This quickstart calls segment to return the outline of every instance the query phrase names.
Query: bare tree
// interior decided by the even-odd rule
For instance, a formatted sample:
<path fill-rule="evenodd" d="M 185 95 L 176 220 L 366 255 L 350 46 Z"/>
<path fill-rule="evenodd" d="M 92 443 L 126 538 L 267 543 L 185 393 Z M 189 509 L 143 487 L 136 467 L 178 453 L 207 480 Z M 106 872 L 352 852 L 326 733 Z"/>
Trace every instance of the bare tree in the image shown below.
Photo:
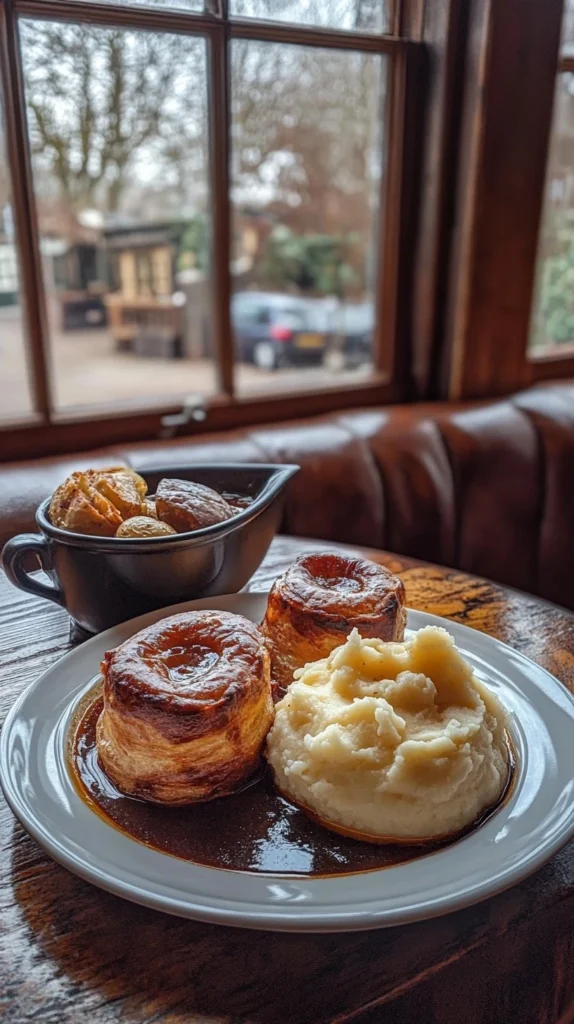
<path fill-rule="evenodd" d="M 28 114 L 37 193 L 43 202 L 51 201 L 52 220 L 63 226 L 88 207 L 96 207 L 105 213 L 124 212 L 138 219 L 168 218 L 207 209 L 207 97 L 204 41 L 193 37 L 27 21 L 22 25 L 22 44 Z M 363 275 L 377 193 L 378 159 L 385 58 L 372 54 L 238 40 L 232 43 L 232 163 L 233 197 L 237 205 L 264 208 L 277 222 L 296 232 L 337 236 L 354 234 L 359 240 L 348 260 Z M 331 16 L 337 4 L 341 18 L 358 18 L 361 27 L 370 27 L 377 0 L 288 0 L 294 15 L 313 19 Z M 281 9 L 271 0 L 245 0 L 251 14 Z"/>
<path fill-rule="evenodd" d="M 29 126 L 37 191 L 64 199 L 76 213 L 94 204 L 105 212 L 116 212 L 133 180 L 136 164 L 146 165 L 144 179 L 149 182 L 166 175 L 173 184 L 173 169 L 187 163 L 186 150 L 202 151 L 205 128 L 203 41 L 157 33 L 134 32 L 77 25 L 30 22 L 23 25 L 22 44 Z"/>
<path fill-rule="evenodd" d="M 370 269 L 370 246 L 379 191 L 378 184 L 381 171 L 381 138 L 385 80 L 385 59 L 366 54 L 239 41 L 232 46 L 233 181 L 236 203 L 260 200 L 282 225 L 301 234 L 315 233 L 337 237 L 354 235 L 347 258 L 363 282 Z"/>
<path fill-rule="evenodd" d="M 381 31 L 384 27 L 384 20 L 387 5 L 384 0 L 231 0 L 231 14 L 246 16 L 255 16 L 306 24 L 367 31 Z"/>

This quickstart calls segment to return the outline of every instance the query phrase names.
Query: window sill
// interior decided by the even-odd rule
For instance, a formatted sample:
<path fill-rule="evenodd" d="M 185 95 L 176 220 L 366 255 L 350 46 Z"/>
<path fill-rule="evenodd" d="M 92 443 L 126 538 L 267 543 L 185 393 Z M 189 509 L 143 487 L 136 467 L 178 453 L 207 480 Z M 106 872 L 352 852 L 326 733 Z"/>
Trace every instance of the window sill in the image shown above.
<path fill-rule="evenodd" d="M 558 346 L 548 347 L 538 352 L 529 353 L 528 360 L 530 373 L 533 382 L 550 380 L 556 378 L 574 376 L 574 345 L 566 344 Z"/>
<path fill-rule="evenodd" d="M 173 401 L 169 404 L 150 401 L 144 405 L 74 408 L 54 415 L 52 422 L 44 423 L 37 419 L 0 424 L 0 462 L 91 449 L 102 446 L 157 439 L 162 436 L 162 417 L 181 412 L 182 401 Z M 397 401 L 399 396 L 388 377 L 381 373 L 373 373 L 367 380 L 335 382 L 308 392 L 300 386 L 298 391 L 243 395 L 232 399 L 223 395 L 206 398 L 206 418 L 201 422 L 193 421 L 178 432 L 177 436 L 194 436 L 218 431 L 327 413 L 356 406 L 370 406 Z"/>

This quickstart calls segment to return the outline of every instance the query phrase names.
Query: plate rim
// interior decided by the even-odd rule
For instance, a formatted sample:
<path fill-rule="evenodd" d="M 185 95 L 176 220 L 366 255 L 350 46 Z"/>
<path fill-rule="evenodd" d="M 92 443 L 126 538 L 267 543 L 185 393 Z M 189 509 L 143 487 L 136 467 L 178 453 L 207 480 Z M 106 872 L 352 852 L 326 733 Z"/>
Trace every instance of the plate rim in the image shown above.
<path fill-rule="evenodd" d="M 321 907 L 305 918 L 282 907 L 263 911 L 255 907 L 243 911 L 231 908 L 193 904 L 194 892 L 183 907 L 180 900 L 129 884 L 83 861 L 62 845 L 36 820 L 34 809 L 29 808 L 12 782 L 8 761 L 8 744 L 13 723 L 32 691 L 44 684 L 44 680 L 60 667 L 120 630 L 131 636 L 148 623 L 182 611 L 202 607 L 216 607 L 219 602 L 234 604 L 238 599 L 256 602 L 266 596 L 268 589 L 262 589 L 184 602 L 142 615 L 110 628 L 67 652 L 27 685 L 8 711 L 0 732 L 0 783 L 6 800 L 12 812 L 25 829 L 54 860 L 79 877 L 95 886 L 131 902 L 176 916 L 208 923 L 259 930 L 307 933 L 326 933 L 360 931 L 411 923 L 441 916 L 469 907 L 509 889 L 534 873 L 574 836 L 574 807 L 568 821 L 549 842 L 539 844 L 523 865 L 507 867 L 494 881 L 488 879 L 463 896 L 458 892 L 433 898 L 428 905 L 368 912 L 364 909 L 345 912 L 340 908 Z M 571 706 L 574 718 L 574 696 L 564 684 L 545 668 L 499 639 L 465 624 L 416 609 L 407 609 L 417 615 L 422 615 L 428 624 L 455 628 L 472 637 L 480 637 L 503 653 L 531 666 L 555 686 Z"/>

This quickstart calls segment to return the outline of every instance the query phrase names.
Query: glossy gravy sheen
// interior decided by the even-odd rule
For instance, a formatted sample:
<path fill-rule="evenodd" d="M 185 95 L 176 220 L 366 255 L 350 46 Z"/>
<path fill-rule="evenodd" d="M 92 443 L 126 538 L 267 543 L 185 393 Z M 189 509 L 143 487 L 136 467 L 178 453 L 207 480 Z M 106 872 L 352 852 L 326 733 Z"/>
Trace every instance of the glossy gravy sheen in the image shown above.
<path fill-rule="evenodd" d="M 274 787 L 269 773 L 263 770 L 258 778 L 233 796 L 193 806 L 179 807 L 160 806 L 123 795 L 106 776 L 99 764 L 96 746 L 96 724 L 103 706 L 103 698 L 99 697 L 89 705 L 79 722 L 70 752 L 72 774 L 79 794 L 98 813 L 116 827 L 143 843 L 165 853 L 206 866 L 229 870 L 302 876 L 329 876 L 376 870 L 409 861 L 456 842 L 461 835 L 438 842 L 408 846 L 391 844 L 379 845 L 362 842 L 330 832 L 307 817 L 303 812 L 280 796 Z M 484 823 L 495 811 L 496 806 L 485 813 L 465 834 Z M 508 798 L 514 764 L 511 759 L 508 783 L 500 802 Z"/>
<path fill-rule="evenodd" d="M 250 496 L 240 495 L 230 492 L 221 491 L 221 497 L 225 499 L 227 503 L 241 511 L 249 507 L 253 502 L 254 498 Z"/>

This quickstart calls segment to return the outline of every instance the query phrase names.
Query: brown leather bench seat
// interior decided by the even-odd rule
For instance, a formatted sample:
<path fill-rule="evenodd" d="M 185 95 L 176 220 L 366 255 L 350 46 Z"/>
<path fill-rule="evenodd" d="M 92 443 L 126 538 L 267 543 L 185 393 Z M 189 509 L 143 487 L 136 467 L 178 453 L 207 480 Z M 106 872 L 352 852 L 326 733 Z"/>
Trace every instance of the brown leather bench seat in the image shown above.
<path fill-rule="evenodd" d="M 0 544 L 16 533 L 34 529 L 34 509 L 72 469 L 124 461 L 135 468 L 227 461 L 296 462 L 303 468 L 290 486 L 282 531 L 295 535 L 378 547 L 461 569 L 502 582 L 574 608 L 574 382 L 529 389 L 502 401 L 456 405 L 439 403 L 367 409 L 213 435 L 117 446 L 58 457 L 0 464 Z"/>

